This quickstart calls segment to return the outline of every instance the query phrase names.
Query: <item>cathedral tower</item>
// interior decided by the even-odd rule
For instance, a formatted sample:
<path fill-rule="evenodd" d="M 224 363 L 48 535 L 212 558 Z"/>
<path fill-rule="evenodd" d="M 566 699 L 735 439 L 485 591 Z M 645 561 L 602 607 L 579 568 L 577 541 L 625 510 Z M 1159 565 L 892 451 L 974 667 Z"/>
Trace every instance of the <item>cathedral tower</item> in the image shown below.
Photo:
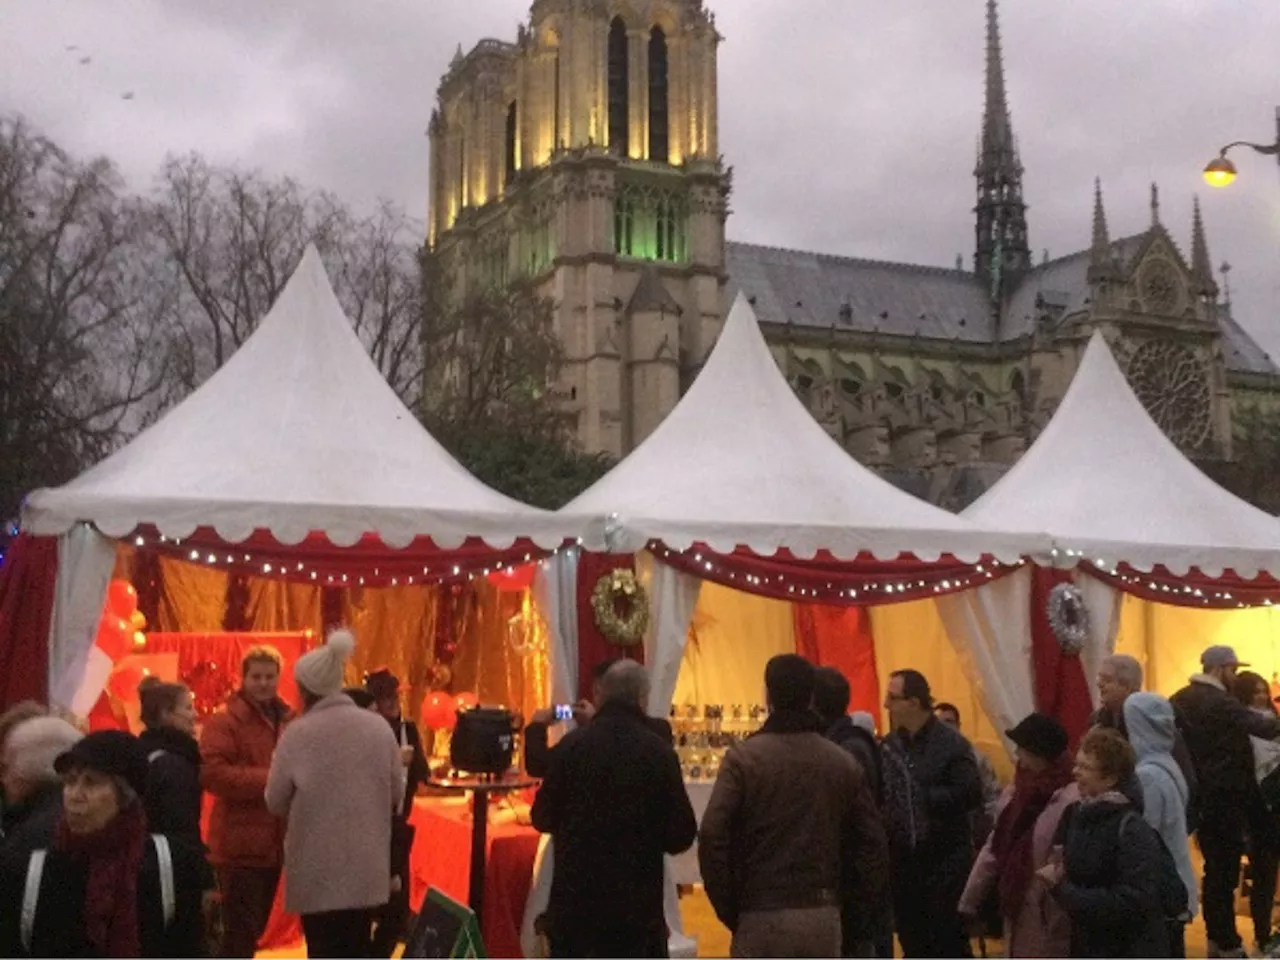
<path fill-rule="evenodd" d="M 1007 100 L 996 0 L 987 0 L 986 83 L 985 111 L 975 175 L 977 183 L 975 273 L 982 279 L 996 301 L 1014 289 L 1031 264 L 1022 180 L 1023 174 Z"/>
<path fill-rule="evenodd" d="M 675 403 L 708 352 L 721 325 L 728 184 L 717 145 L 717 30 L 701 0 L 534 0 L 530 17 L 514 43 L 483 39 L 467 56 L 459 52 L 441 83 L 431 123 L 429 241 L 459 292 L 526 279 L 554 300 L 567 360 L 559 388 L 583 449 L 622 455 L 643 440 Z"/>

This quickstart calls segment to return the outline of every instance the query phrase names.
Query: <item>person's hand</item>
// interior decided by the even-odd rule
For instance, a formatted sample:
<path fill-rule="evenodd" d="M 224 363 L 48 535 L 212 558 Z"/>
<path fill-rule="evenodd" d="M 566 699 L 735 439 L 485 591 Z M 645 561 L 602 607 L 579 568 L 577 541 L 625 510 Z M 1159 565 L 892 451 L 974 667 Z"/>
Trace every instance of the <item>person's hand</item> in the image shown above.
<path fill-rule="evenodd" d="M 549 726 L 555 722 L 555 713 L 553 708 L 543 708 L 534 712 L 531 717 L 530 723 L 537 723 Z"/>
<path fill-rule="evenodd" d="M 402 880 L 398 874 L 391 877 L 389 890 L 391 894 L 394 895 L 400 893 L 403 887 Z"/>
<path fill-rule="evenodd" d="M 1036 876 L 1042 880 L 1050 887 L 1055 887 L 1062 881 L 1064 874 L 1064 869 L 1063 864 L 1059 861 L 1051 861 L 1036 871 Z"/>
<path fill-rule="evenodd" d="M 400 748 L 400 756 L 401 762 L 404 767 L 410 766 L 413 760 L 415 751 L 413 746 L 409 745 L 405 745 Z"/>
<path fill-rule="evenodd" d="M 594 705 L 591 701 L 583 699 L 577 702 L 573 708 L 573 717 L 576 723 L 580 726 L 587 724 L 594 718 L 596 711 Z"/>

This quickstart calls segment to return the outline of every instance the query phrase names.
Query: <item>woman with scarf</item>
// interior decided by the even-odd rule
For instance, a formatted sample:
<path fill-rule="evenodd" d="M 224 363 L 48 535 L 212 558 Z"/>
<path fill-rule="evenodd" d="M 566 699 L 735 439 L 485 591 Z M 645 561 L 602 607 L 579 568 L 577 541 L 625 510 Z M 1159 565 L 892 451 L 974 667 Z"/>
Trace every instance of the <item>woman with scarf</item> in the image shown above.
<path fill-rule="evenodd" d="M 1067 915 L 1054 901 L 1045 885 L 1034 880 L 1036 871 L 1049 862 L 1059 822 L 1065 810 L 1080 798 L 1073 782 L 1067 733 L 1055 719 L 1034 712 L 1005 734 L 1017 746 L 1017 771 L 1013 784 L 1004 791 L 997 807 L 995 824 L 974 865 L 958 907 L 961 914 L 970 918 L 979 917 L 985 899 L 995 893 L 1004 922 L 1005 956 L 1021 958 L 1066 956 L 1070 945 L 1070 924 Z"/>
<path fill-rule="evenodd" d="M 0 957 L 202 957 L 204 942 L 202 903 L 203 858 L 184 841 L 149 834 L 141 796 L 147 788 L 147 753 L 134 736 L 120 731 L 101 731 L 85 737 L 57 759 L 55 767 L 63 781 L 63 812 L 50 847 L 21 858 L 15 856 L 0 863 Z"/>
<path fill-rule="evenodd" d="M 138 688 L 144 732 L 138 738 L 147 755 L 149 768 L 144 804 L 151 831 L 183 837 L 196 844 L 202 843 L 200 830 L 202 795 L 199 776 L 201 760 L 198 742 L 195 738 L 196 715 L 190 690 L 182 684 L 163 682 L 154 677 L 145 679 Z"/>

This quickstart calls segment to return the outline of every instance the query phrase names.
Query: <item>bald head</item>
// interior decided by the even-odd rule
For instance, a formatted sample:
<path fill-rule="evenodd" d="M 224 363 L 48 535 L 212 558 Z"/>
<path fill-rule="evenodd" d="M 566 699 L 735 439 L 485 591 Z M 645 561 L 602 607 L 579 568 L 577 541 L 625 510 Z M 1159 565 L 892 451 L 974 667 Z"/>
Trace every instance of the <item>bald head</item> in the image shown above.
<path fill-rule="evenodd" d="M 624 659 L 612 665 L 600 679 L 600 705 L 611 702 L 625 703 L 644 710 L 647 704 L 650 688 L 649 676 L 647 670 L 635 661 Z"/>

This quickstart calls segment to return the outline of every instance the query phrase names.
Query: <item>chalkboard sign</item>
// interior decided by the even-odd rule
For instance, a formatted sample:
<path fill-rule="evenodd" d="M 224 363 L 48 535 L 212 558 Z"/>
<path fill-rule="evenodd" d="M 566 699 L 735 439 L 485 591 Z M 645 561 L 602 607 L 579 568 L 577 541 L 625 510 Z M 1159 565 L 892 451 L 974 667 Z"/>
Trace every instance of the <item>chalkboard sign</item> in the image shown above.
<path fill-rule="evenodd" d="M 470 908 L 454 900 L 435 888 L 429 888 L 402 955 L 406 958 L 483 958 L 485 954 L 476 916 Z"/>

